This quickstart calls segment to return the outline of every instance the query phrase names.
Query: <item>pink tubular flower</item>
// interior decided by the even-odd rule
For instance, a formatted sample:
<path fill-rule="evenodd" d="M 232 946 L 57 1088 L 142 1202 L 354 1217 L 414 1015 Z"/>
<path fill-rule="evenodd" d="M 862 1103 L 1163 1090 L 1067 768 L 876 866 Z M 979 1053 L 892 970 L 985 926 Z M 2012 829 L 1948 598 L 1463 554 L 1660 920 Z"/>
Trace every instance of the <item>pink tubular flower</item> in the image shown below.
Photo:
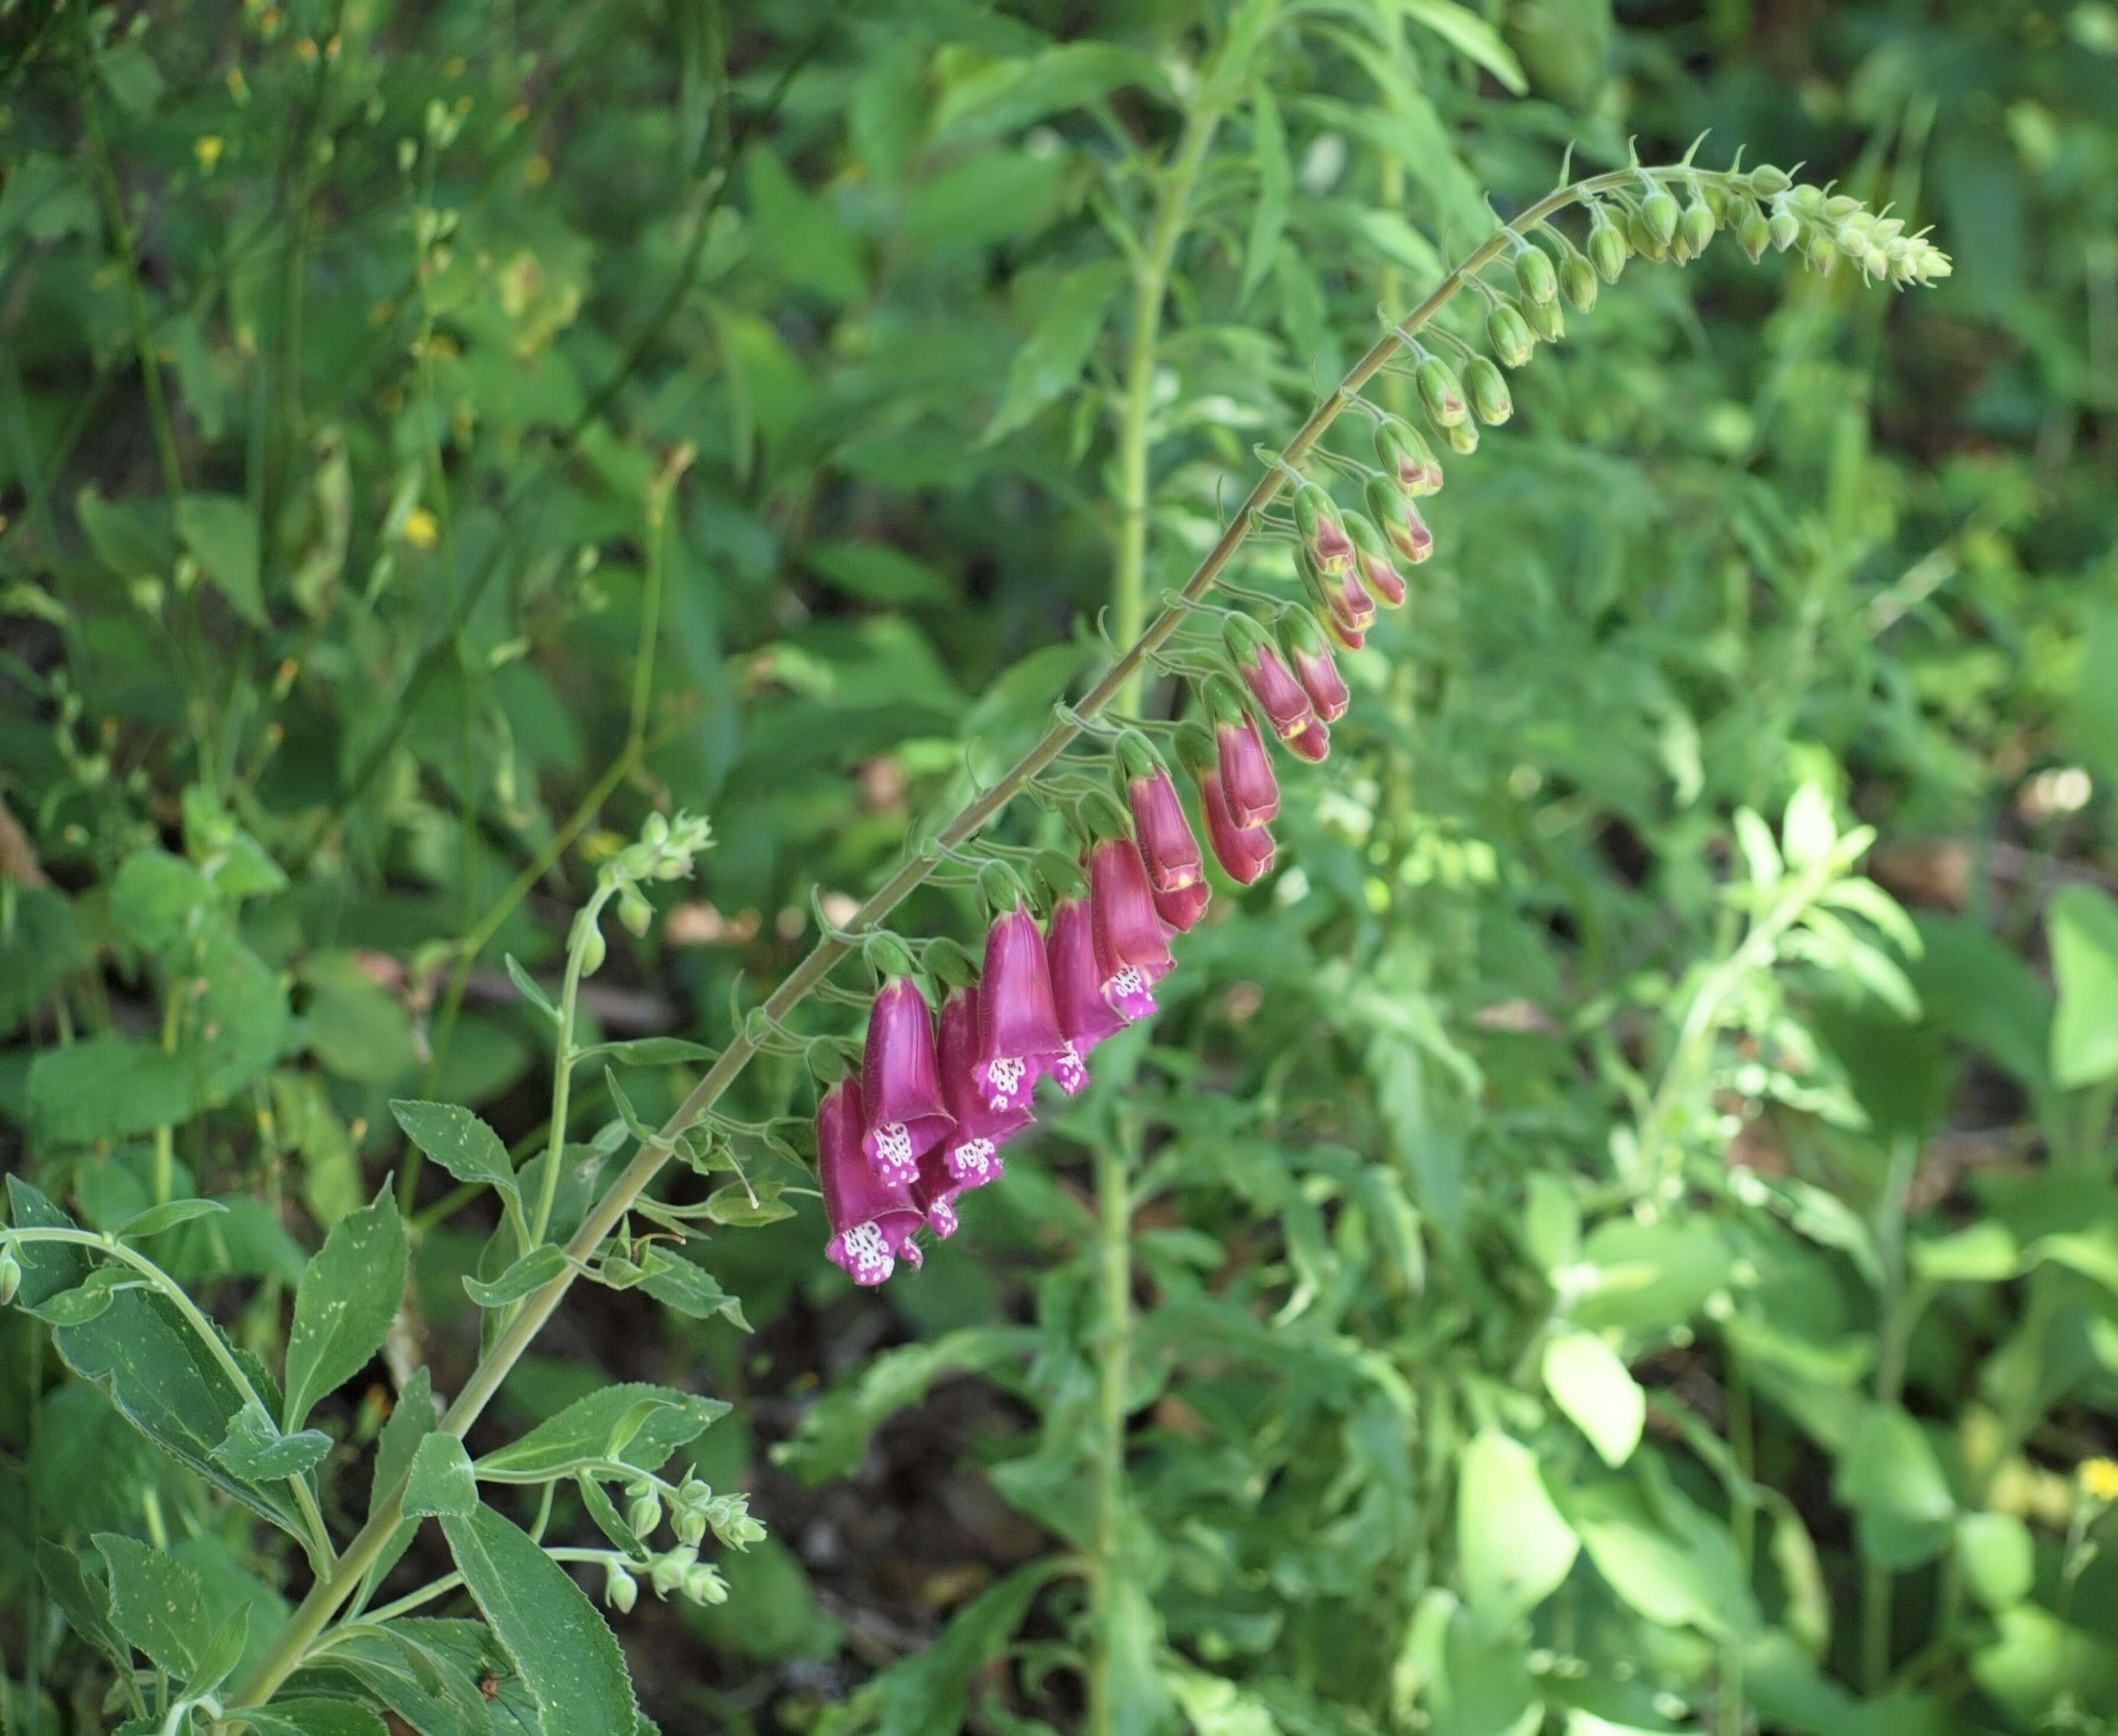
<path fill-rule="evenodd" d="M 1376 600 L 1367 588 L 1358 570 L 1350 562 L 1345 572 L 1326 577 L 1326 597 L 1332 614 L 1341 629 L 1362 635 L 1373 626 L 1376 611 Z"/>
<path fill-rule="evenodd" d="M 1311 557 L 1323 571 L 1332 574 L 1351 566 L 1354 549 L 1328 492 L 1314 483 L 1302 483 L 1295 491 L 1293 504 L 1298 532 Z"/>
<path fill-rule="evenodd" d="M 1262 629 L 1247 616 L 1231 615 L 1224 629 L 1224 639 L 1237 672 L 1278 737 L 1283 741 L 1306 729 L 1316 719 L 1311 702 Z"/>
<path fill-rule="evenodd" d="M 1240 884 L 1251 884 L 1272 866 L 1275 847 L 1269 830 L 1265 825 L 1241 826 L 1229 810 L 1220 778 L 1217 774 L 1203 777 L 1200 786 L 1210 847 L 1222 869 Z"/>
<path fill-rule="evenodd" d="M 1128 1020 L 1137 1019 L 1156 1009 L 1152 989 L 1172 966 L 1167 935 L 1153 905 L 1153 891 L 1138 847 L 1130 838 L 1105 838 L 1093 847 L 1089 862 L 1094 949 L 1103 997 Z"/>
<path fill-rule="evenodd" d="M 1052 995 L 1043 937 L 1029 911 L 1019 907 L 996 917 L 988 930 L 982 978 L 978 1045 L 972 1075 L 988 1107 L 996 1110 L 1021 1110 L 1029 1103 L 1036 1079 L 1056 1064 L 1066 1050 Z"/>
<path fill-rule="evenodd" d="M 1279 804 L 1278 786 L 1255 720 L 1237 703 L 1240 720 L 1226 720 L 1217 707 L 1215 733 L 1222 788 L 1228 811 L 1238 826 L 1260 826 L 1276 817 Z"/>
<path fill-rule="evenodd" d="M 1320 763 L 1328 757 L 1330 750 L 1330 733 L 1326 724 L 1317 719 L 1303 731 L 1286 739 L 1284 745 L 1291 753 L 1310 763 Z"/>
<path fill-rule="evenodd" d="M 996 1178 L 1001 1172 L 1000 1146 L 1033 1120 L 1028 1107 L 996 1110 L 989 1106 L 973 1077 L 978 1049 L 980 989 L 972 985 L 952 991 L 945 1000 L 940 1017 L 940 1063 L 944 1098 L 956 1125 L 937 1149 L 947 1177 L 963 1188 L 976 1187 Z M 928 1166 L 922 1161 L 923 1185 Z"/>
<path fill-rule="evenodd" d="M 1126 757 L 1127 801 L 1150 885 L 1157 893 L 1169 893 L 1200 883 L 1204 873 L 1200 851 L 1167 771 L 1143 741 L 1130 744 Z"/>
<path fill-rule="evenodd" d="M 1156 893 L 1153 900 L 1158 916 L 1172 932 L 1186 932 L 1201 917 L 1210 900 L 1210 889 L 1202 879 L 1197 884 L 1169 893 Z"/>
<path fill-rule="evenodd" d="M 1299 612 L 1290 614 L 1283 622 L 1283 642 L 1297 676 L 1320 722 L 1334 723 L 1343 715 L 1349 701 L 1349 693 L 1330 654 L 1330 648 L 1310 617 Z"/>
<path fill-rule="evenodd" d="M 863 1112 L 861 1083 L 858 1075 L 847 1078 L 827 1091 L 819 1103 L 816 1126 L 819 1154 L 819 1179 L 831 1233 L 825 1255 L 861 1286 L 874 1286 L 888 1279 L 900 1256 L 918 1267 L 921 1256 L 911 1238 L 920 1226 L 921 1215 L 907 1187 L 885 1181 L 867 1162 L 862 1148 Z"/>
<path fill-rule="evenodd" d="M 871 1014 L 863 1058 L 865 1122 L 861 1148 L 885 1181 L 909 1187 L 917 1175 L 919 1156 L 943 1142 L 955 1123 L 943 1100 L 937 1066 L 931 1013 L 918 986 L 909 977 L 893 977 L 878 994 Z"/>
<path fill-rule="evenodd" d="M 1049 971 L 1066 1051 L 1052 1069 L 1052 1075 L 1066 1095 L 1077 1093 L 1087 1082 L 1086 1060 L 1094 1046 L 1126 1026 L 1128 1018 L 1106 999 L 1096 949 L 1091 903 L 1088 898 L 1062 898 L 1055 904 L 1048 926 L 1047 947 Z"/>
<path fill-rule="evenodd" d="M 1360 551 L 1362 568 L 1366 574 L 1372 559 L 1387 570 L 1388 578 L 1376 587 L 1385 605 L 1394 607 L 1404 600 L 1404 583 L 1387 560 L 1390 547 L 1411 565 L 1419 565 L 1430 557 L 1435 540 L 1408 492 L 1390 484 L 1389 479 L 1377 476 L 1369 482 L 1365 497 L 1373 518 L 1353 527 L 1353 538 Z"/>
<path fill-rule="evenodd" d="M 971 1184 L 958 1181 L 950 1174 L 938 1149 L 926 1152 L 919 1161 L 918 1176 L 910 1190 L 911 1199 L 927 1226 L 938 1239 L 946 1240 L 953 1235 L 960 1226 L 955 1201 Z"/>

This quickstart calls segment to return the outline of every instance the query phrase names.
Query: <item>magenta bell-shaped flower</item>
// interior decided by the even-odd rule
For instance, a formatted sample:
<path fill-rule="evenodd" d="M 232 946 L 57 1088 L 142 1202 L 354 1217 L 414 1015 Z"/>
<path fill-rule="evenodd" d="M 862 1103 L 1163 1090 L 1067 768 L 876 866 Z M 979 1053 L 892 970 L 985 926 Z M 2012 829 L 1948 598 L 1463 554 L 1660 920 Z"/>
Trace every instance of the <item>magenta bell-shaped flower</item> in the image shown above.
<path fill-rule="evenodd" d="M 945 1000 L 940 1018 L 940 1062 L 944 1098 L 955 1121 L 954 1130 L 936 1149 L 947 1178 L 962 1189 L 983 1185 L 1001 1174 L 1000 1146 L 1034 1120 L 1028 1107 L 996 1110 L 989 1106 L 973 1077 L 978 1057 L 981 989 L 971 985 L 955 990 Z M 922 1160 L 922 1185 L 928 1177 L 928 1166 Z"/>
<path fill-rule="evenodd" d="M 1274 644 L 1248 616 L 1232 615 L 1225 625 L 1224 639 L 1235 667 L 1277 736 L 1283 741 L 1306 729 L 1316 720 L 1312 705 Z"/>
<path fill-rule="evenodd" d="M 825 1252 L 858 1285 L 874 1286 L 888 1279 L 900 1256 L 916 1267 L 921 1263 L 920 1252 L 911 1239 L 921 1226 L 922 1216 L 908 1187 L 884 1180 L 867 1161 L 862 1146 L 864 1114 L 860 1078 L 854 1074 L 831 1087 L 819 1102 L 816 1123 L 820 1184 L 832 1235 Z"/>
<path fill-rule="evenodd" d="M 1320 763 L 1328 757 L 1330 748 L 1330 733 L 1327 726 L 1319 719 L 1302 731 L 1285 739 L 1283 744 L 1291 753 L 1310 763 Z"/>
<path fill-rule="evenodd" d="M 1265 824 L 1239 826 L 1228 806 L 1221 778 L 1210 774 L 1201 780 L 1200 788 L 1210 847 L 1222 869 L 1240 884 L 1251 885 L 1272 867 L 1275 850 L 1272 836 Z"/>
<path fill-rule="evenodd" d="M 1048 926 L 1047 941 L 1047 962 L 1061 1031 L 1066 1041 L 1066 1051 L 1052 1071 L 1054 1078 L 1066 1094 L 1074 1095 L 1087 1083 L 1087 1057 L 1098 1043 L 1124 1027 L 1129 1019 L 1105 997 L 1095 943 L 1094 919 L 1090 899 L 1062 898 L 1055 904 Z"/>
<path fill-rule="evenodd" d="M 1203 857 L 1167 769 L 1157 763 L 1147 775 L 1130 778 L 1127 783 L 1128 803 L 1149 884 L 1156 893 L 1172 893 L 1203 881 Z"/>
<path fill-rule="evenodd" d="M 1289 615 L 1283 623 L 1283 641 L 1293 666 L 1320 722 L 1334 723 L 1343 715 L 1349 701 L 1349 693 L 1332 657 L 1329 645 L 1308 615 L 1298 612 Z"/>
<path fill-rule="evenodd" d="M 1158 891 L 1153 898 L 1157 915 L 1172 933 L 1186 931 L 1198 921 L 1210 902 L 1210 889 L 1203 879 L 1195 884 L 1168 894 Z"/>
<path fill-rule="evenodd" d="M 1277 815 L 1279 804 L 1278 786 L 1255 720 L 1244 712 L 1237 723 L 1217 719 L 1216 736 L 1222 790 L 1228 814 L 1239 827 L 1264 825 Z"/>
<path fill-rule="evenodd" d="M 1094 949 L 1104 999 L 1130 1022 L 1155 1010 L 1153 987 L 1172 967 L 1166 932 L 1153 904 L 1153 890 L 1138 847 L 1130 838 L 1104 838 L 1092 847 L 1089 864 Z"/>
<path fill-rule="evenodd" d="M 861 1148 L 881 1179 L 894 1184 L 909 1186 L 918 1175 L 919 1157 L 943 1142 L 955 1124 L 941 1092 L 930 1009 L 917 983 L 907 977 L 893 977 L 885 984 L 872 1007 L 863 1055 L 864 1124 Z"/>
<path fill-rule="evenodd" d="M 918 1177 L 910 1190 L 913 1201 L 923 1217 L 925 1225 L 938 1239 L 946 1240 L 953 1235 L 960 1226 L 955 1201 L 967 1189 L 967 1184 L 954 1179 L 939 1148 L 926 1152 L 919 1161 Z"/>
<path fill-rule="evenodd" d="M 1047 971 L 1043 939 L 1029 911 L 1020 907 L 996 916 L 988 930 L 981 981 L 979 1041 L 973 1077 L 988 1107 L 996 1110 L 1025 1109 L 1030 1102 L 1036 1078 L 1052 1069 L 1065 1052 Z"/>

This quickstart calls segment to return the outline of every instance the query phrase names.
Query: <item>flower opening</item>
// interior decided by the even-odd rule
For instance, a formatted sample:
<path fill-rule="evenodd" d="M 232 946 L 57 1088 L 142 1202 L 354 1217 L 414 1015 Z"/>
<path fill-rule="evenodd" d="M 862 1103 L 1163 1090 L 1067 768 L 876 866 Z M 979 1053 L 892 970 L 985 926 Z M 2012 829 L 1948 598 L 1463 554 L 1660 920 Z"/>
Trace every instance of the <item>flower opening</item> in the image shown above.
<path fill-rule="evenodd" d="M 870 1164 L 862 1150 L 863 1101 L 860 1078 L 853 1074 L 834 1085 L 820 1101 L 816 1122 L 819 1180 L 831 1234 L 825 1253 L 859 1286 L 876 1286 L 890 1277 L 899 1257 L 918 1266 L 920 1254 L 910 1240 L 921 1224 L 921 1215 L 906 1185 L 886 1181 Z"/>
<path fill-rule="evenodd" d="M 1064 1052 L 1041 934 L 1028 910 L 1019 907 L 996 916 L 987 933 L 979 1003 L 979 1042 L 972 1075 L 988 1107 L 997 1111 L 1026 1109 L 1037 1078 L 1056 1064 Z"/>
<path fill-rule="evenodd" d="M 862 1149 L 884 1180 L 909 1187 L 916 1177 L 920 1157 L 946 1138 L 955 1124 L 941 1092 L 931 1013 L 918 984 L 908 977 L 894 977 L 879 992 L 871 1015 L 863 1058 L 864 1115 Z"/>

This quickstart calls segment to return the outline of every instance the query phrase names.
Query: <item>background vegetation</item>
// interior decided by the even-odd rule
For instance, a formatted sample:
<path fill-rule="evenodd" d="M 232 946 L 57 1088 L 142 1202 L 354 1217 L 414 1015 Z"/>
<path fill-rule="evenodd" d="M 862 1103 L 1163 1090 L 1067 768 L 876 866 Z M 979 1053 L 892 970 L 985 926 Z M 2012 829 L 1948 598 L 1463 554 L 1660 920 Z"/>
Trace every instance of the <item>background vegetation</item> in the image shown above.
<path fill-rule="evenodd" d="M 609 1383 L 650 1380 L 733 1406 L 684 1448 L 716 1491 L 747 1490 L 763 1539 L 706 1549 L 729 1594 L 613 1614 L 645 1710 L 668 1730 L 1371 1732 L 2102 1730 L 2118 1719 L 2118 1211 L 2109 1123 L 2118 1087 L 2118 11 L 2100 0 L 1805 0 L 1009 3 L 904 0 L 392 5 L 383 0 L 45 8 L 0 9 L 0 1139 L 8 1170 L 95 1230 L 202 1195 L 225 1212 L 150 1220 L 152 1254 L 274 1378 L 296 1291 L 328 1232 L 391 1188 L 409 1226 L 410 1283 L 380 1355 L 320 1391 L 321 1516 L 339 1535 L 367 1511 L 372 1450 L 418 1369 L 453 1394 L 476 1359 L 500 1206 L 412 1152 L 391 1098 L 468 1103 L 525 1157 L 546 1146 L 551 1032 L 502 960 L 553 986 L 574 910 L 650 812 L 710 814 L 715 844 L 583 990 L 584 1039 L 728 1041 L 731 1021 L 1035 732 L 1154 602 L 1376 328 L 1560 172 L 1736 148 L 1935 224 L 1955 276 L 1903 298 L 1720 242 L 1685 272 L 1638 262 L 1515 382 L 1518 418 L 1449 470 L 1412 603 L 1343 663 L 1356 697 L 1326 766 L 1286 776 L 1279 869 L 1182 942 L 1161 1018 L 1126 1035 L 919 1272 L 858 1294 L 829 1264 L 798 1169 L 751 1140 L 765 1207 L 712 1233 L 678 1301 L 581 1286 L 471 1435 L 483 1454 Z M 0 1709 L 9 1732 L 151 1729 L 167 1659 L 93 1613 L 142 1540 L 180 1565 L 253 1664 L 311 1569 L 213 1464 L 155 1452 L 39 1318 L 0 1314 Z M 559 1143 L 588 1171 L 697 1077 L 681 1046 L 581 1070 Z M 358 1685 L 420 1729 L 576 1729 L 434 1629 L 446 1680 Z M 812 1106 L 799 1061 L 767 1055 L 728 1104 L 755 1123 Z M 973 903 L 951 888 L 917 894 L 899 926 L 970 938 Z M 545 1540 L 600 1547 L 585 1498 L 562 1484 Z M 129 1640 L 149 1654 L 146 1709 L 105 1695 Z M 446 1571 L 428 1526 L 382 1595 Z"/>

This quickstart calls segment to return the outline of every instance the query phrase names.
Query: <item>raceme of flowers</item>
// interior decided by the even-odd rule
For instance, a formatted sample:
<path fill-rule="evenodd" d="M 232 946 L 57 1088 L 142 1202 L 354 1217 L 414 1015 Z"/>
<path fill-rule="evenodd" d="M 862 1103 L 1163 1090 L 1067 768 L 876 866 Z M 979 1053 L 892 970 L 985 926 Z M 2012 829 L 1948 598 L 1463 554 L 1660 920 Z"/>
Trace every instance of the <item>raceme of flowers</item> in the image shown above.
<path fill-rule="evenodd" d="M 1101 788 L 1071 799 L 1068 812 L 1084 842 L 1080 865 L 1039 857 L 1043 922 L 1016 879 L 995 863 L 979 880 L 991 916 L 981 970 L 946 942 L 929 942 L 927 964 L 944 990 L 937 1020 L 904 947 L 887 937 L 867 954 L 885 979 L 872 1006 L 860 1070 L 828 1086 L 817 1108 L 818 1169 L 831 1233 L 825 1253 L 862 1286 L 884 1282 L 900 1260 L 921 1264 L 920 1233 L 954 1234 L 960 1197 L 1001 1174 L 1002 1147 L 1033 1121 L 1033 1090 L 1046 1077 L 1067 1096 L 1084 1088 L 1096 1045 L 1155 1010 L 1154 988 L 1174 966 L 1170 940 L 1199 921 L 1211 898 L 1196 836 L 1163 760 L 1138 727 L 1117 733 L 1113 755 L 1123 801 Z M 1424 436 L 1355 395 L 1348 403 L 1372 417 L 1379 469 L 1315 447 L 1308 458 L 1358 483 L 1364 510 L 1342 510 L 1328 489 L 1266 453 L 1291 485 L 1288 513 L 1262 521 L 1291 542 L 1304 603 L 1246 594 L 1269 618 L 1191 600 L 1184 625 L 1219 617 L 1219 645 L 1183 641 L 1158 661 L 1195 681 L 1195 715 L 1165 730 L 1176 760 L 1194 783 L 1211 856 L 1238 885 L 1252 884 L 1272 866 L 1279 793 L 1265 735 L 1299 760 L 1321 762 L 1349 699 L 1330 648 L 1359 649 L 1381 607 L 1401 605 L 1408 590 L 1398 565 L 1424 562 L 1435 542 L 1415 503 L 1441 488 L 1443 469 Z M 1902 223 L 1769 168 L 1712 173 L 1687 164 L 1598 178 L 1587 198 L 1586 252 L 1547 219 L 1505 238 L 1513 293 L 1470 271 L 1463 280 L 1485 303 L 1484 335 L 1499 364 L 1518 369 L 1565 330 L 1561 298 L 1585 313 L 1633 255 L 1685 264 L 1728 227 L 1750 258 L 1795 247 L 1820 271 L 1847 257 L 1864 275 L 1902 287 L 1949 275 L 1949 260 Z M 1428 326 L 1425 335 L 1462 352 L 1460 370 L 1401 326 L 1394 367 L 1409 374 L 1427 422 L 1454 453 L 1475 451 L 1480 424 L 1505 423 L 1514 409 L 1501 367 L 1455 333 Z"/>

